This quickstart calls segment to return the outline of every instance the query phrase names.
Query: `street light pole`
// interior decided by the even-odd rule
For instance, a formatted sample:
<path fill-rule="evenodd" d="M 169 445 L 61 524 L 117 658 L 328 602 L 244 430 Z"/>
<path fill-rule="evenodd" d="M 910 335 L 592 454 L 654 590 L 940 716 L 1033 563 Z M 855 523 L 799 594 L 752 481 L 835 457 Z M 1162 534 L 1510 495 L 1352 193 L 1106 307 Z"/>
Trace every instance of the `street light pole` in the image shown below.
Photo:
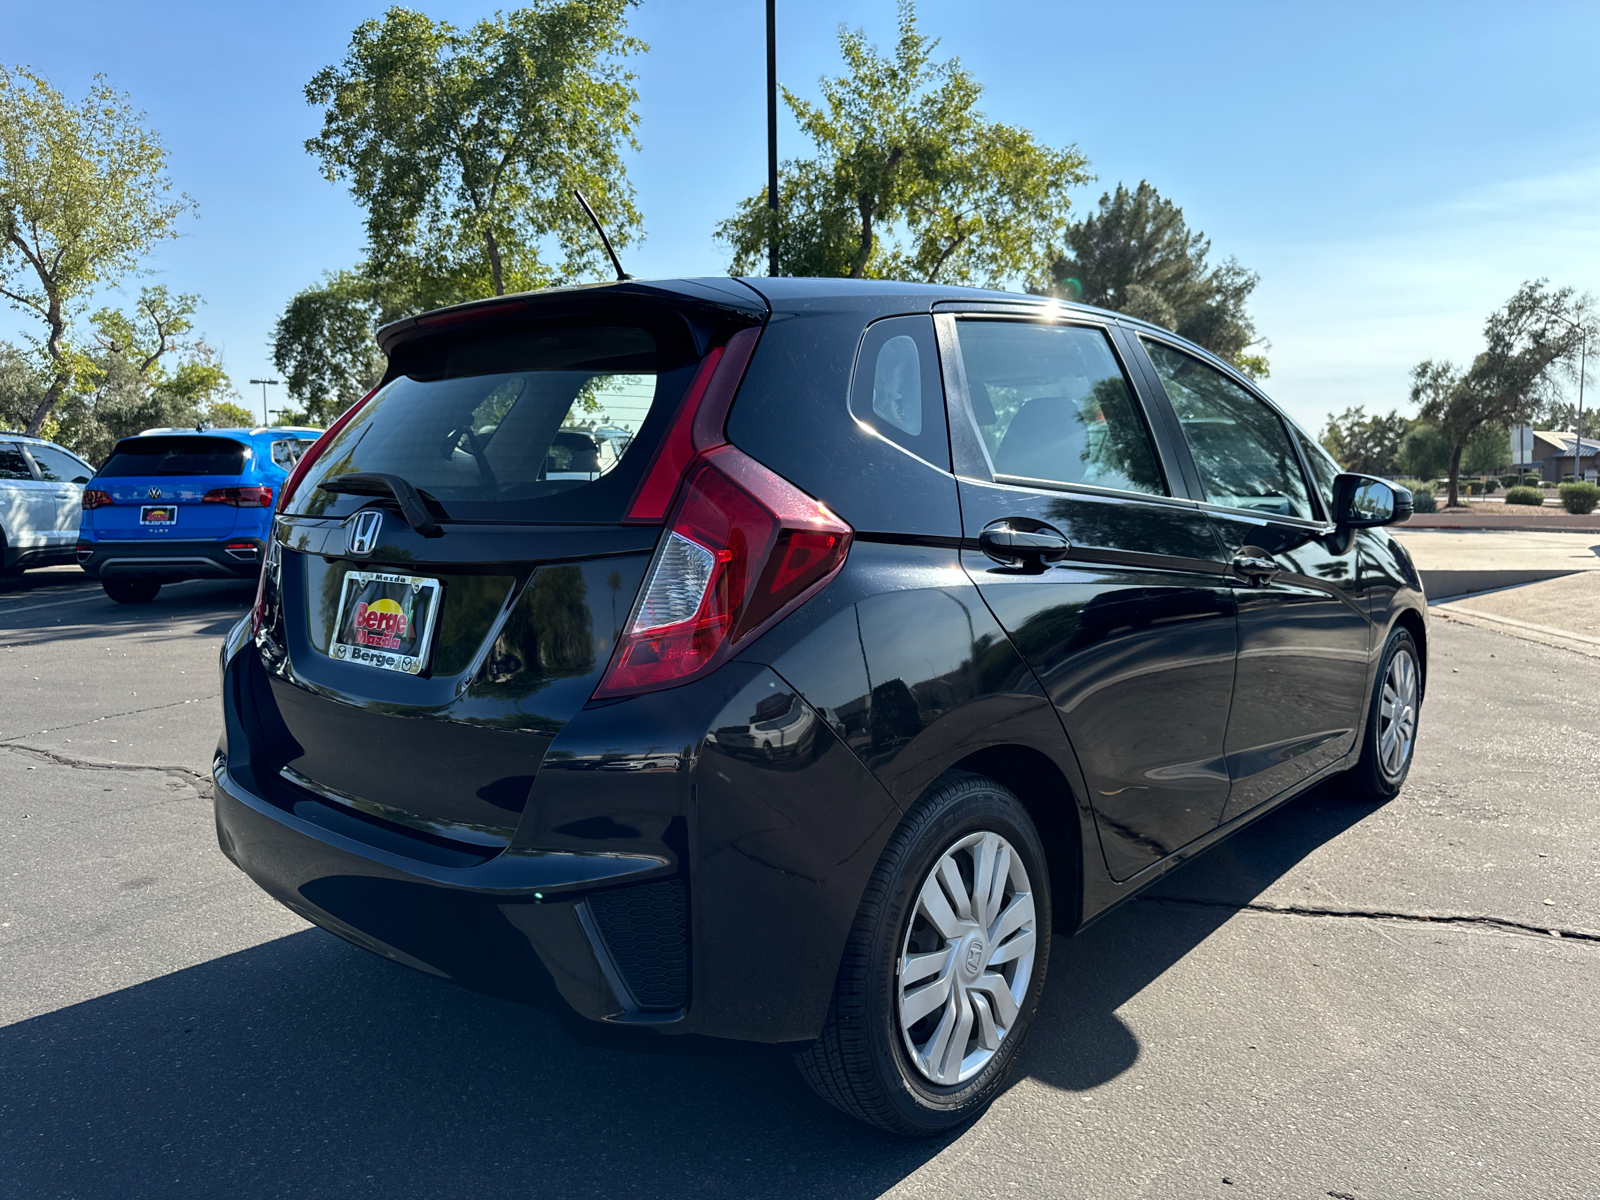
<path fill-rule="evenodd" d="M 1574 448 L 1574 483 L 1582 482 L 1583 478 L 1580 469 L 1580 458 L 1582 450 L 1583 438 L 1582 432 L 1583 426 L 1584 377 L 1586 373 L 1586 356 L 1587 328 L 1583 328 L 1580 346 L 1580 378 L 1578 398 L 1578 407 Z"/>
<path fill-rule="evenodd" d="M 778 217 L 777 96 L 775 10 L 776 0 L 767 0 L 766 11 L 767 89 L 768 93 L 767 122 L 769 236 L 769 276 L 777 277 L 779 260 L 778 241 Z"/>
<path fill-rule="evenodd" d="M 267 395 L 266 390 L 267 386 L 277 386 L 279 381 L 272 379 L 250 379 L 250 384 L 254 385 L 258 384 L 262 386 L 263 406 L 263 427 L 271 423 L 267 408 Z"/>

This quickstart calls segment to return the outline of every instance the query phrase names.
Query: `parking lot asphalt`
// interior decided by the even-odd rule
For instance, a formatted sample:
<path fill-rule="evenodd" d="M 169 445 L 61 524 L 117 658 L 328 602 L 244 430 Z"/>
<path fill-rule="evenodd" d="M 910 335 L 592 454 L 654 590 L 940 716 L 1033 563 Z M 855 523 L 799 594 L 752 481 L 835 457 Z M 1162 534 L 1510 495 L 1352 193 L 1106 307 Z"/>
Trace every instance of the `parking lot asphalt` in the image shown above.
<path fill-rule="evenodd" d="M 250 587 L 203 582 L 169 587 L 151 606 L 117 607 L 72 568 L 0 584 L 0 1069 L 0 1197 L 516 1196 L 893 1197 L 1590 1197 L 1600 1192 L 1600 837 L 1600 661 L 1483 629 L 1435 621 L 1417 762 L 1406 791 L 1384 807 L 1358 804 L 1330 783 L 1252 826 L 1074 939 L 1056 939 L 1045 1002 L 1015 1084 L 976 1125 L 942 1142 L 900 1142 L 853 1123 L 814 1098 L 782 1055 L 697 1042 L 617 1043 L 575 1033 L 553 1014 L 467 992 L 389 963 L 312 928 L 256 890 L 217 850 L 207 796 L 218 718 L 216 651 L 222 632 L 249 607 Z"/>

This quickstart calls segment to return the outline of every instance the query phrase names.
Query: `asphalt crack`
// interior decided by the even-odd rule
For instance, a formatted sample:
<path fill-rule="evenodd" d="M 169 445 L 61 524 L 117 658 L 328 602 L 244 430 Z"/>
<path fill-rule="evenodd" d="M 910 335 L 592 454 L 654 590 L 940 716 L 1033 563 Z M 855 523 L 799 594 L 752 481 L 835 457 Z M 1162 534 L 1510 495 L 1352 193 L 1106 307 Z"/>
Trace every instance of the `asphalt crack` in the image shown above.
<path fill-rule="evenodd" d="M 1600 933 L 1558 928 L 1495 917 L 1463 915 L 1430 915 L 1373 909 L 1327 908 L 1304 905 L 1278 905 L 1264 902 L 1234 903 L 1180 897 L 1152 896 L 1138 898 L 1136 902 L 1169 904 L 1191 907 L 1214 908 L 1304 917 L 1391 921 L 1421 924 L 1473 926 L 1520 934 L 1600 943 Z"/>
<path fill-rule="evenodd" d="M 194 788 L 203 800 L 211 798 L 212 780 L 210 776 L 181 766 L 102 762 L 76 758 L 51 750 L 19 744 L 13 741 L 6 741 L 0 749 L 17 750 L 72 769 L 115 772 L 128 771 L 148 771 L 166 775 Z"/>
<path fill-rule="evenodd" d="M 87 720 L 63 725 L 52 726 L 50 729 L 0 736 L 0 745 L 10 744 L 20 738 L 81 728 L 105 721 L 127 716 L 140 715 L 191 704 L 203 703 L 210 699 L 217 699 L 219 695 L 212 695 L 171 702 L 159 705 L 107 714 Z"/>

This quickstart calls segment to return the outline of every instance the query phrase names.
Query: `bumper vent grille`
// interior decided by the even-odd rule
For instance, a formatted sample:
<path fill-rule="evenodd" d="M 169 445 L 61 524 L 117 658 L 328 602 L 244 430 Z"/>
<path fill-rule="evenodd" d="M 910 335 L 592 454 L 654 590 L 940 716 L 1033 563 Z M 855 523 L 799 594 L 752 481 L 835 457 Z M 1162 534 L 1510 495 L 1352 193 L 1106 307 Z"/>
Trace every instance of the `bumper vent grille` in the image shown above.
<path fill-rule="evenodd" d="M 686 1005 L 688 977 L 688 932 L 686 887 L 683 880 L 663 881 L 599 893 L 588 898 L 595 922 L 620 975 L 640 1009 L 679 1010 Z"/>

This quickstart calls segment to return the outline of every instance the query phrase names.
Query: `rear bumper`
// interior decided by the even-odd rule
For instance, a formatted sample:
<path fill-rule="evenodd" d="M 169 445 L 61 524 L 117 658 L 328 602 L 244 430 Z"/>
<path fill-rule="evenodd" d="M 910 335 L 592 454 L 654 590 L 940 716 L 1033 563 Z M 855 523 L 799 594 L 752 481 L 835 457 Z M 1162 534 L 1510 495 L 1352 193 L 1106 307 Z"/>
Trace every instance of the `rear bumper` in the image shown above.
<path fill-rule="evenodd" d="M 405 857 L 326 827 L 344 820 L 356 832 L 361 822 L 307 799 L 288 811 L 250 792 L 219 763 L 213 780 L 218 841 L 225 854 L 271 896 L 311 922 L 393 961 L 480 990 L 525 1001 L 545 1002 L 558 997 L 580 1015 L 595 1020 L 650 1024 L 675 1021 L 682 1012 L 651 1012 L 616 997 L 585 901 L 598 884 L 663 874 L 664 862 L 642 856 L 507 852 L 476 866 L 437 865 Z"/>
<path fill-rule="evenodd" d="M 230 536 L 224 539 L 197 541 L 153 540 L 79 540 L 77 554 L 80 565 L 92 576 L 102 579 L 137 579 L 171 581 L 202 578 L 255 580 L 259 575 L 265 541 L 263 537 Z"/>
<path fill-rule="evenodd" d="M 431 839 L 313 794 L 284 771 L 289 744 L 267 677 L 283 666 L 239 624 L 222 648 L 224 736 L 214 771 L 216 820 L 221 849 L 263 889 L 306 919 L 394 961 L 494 994 L 534 1000 L 552 995 L 589 1020 L 764 1043 L 808 1042 L 821 1030 L 844 946 L 868 877 L 900 813 L 892 800 L 819 713 L 806 709 L 804 736 L 768 755 L 737 751 L 758 708 L 785 685 L 768 667 L 734 662 L 695 684 L 583 709 L 544 750 L 514 836 L 501 851 Z M 426 775 L 440 762 L 423 729 L 407 757 Z"/>

